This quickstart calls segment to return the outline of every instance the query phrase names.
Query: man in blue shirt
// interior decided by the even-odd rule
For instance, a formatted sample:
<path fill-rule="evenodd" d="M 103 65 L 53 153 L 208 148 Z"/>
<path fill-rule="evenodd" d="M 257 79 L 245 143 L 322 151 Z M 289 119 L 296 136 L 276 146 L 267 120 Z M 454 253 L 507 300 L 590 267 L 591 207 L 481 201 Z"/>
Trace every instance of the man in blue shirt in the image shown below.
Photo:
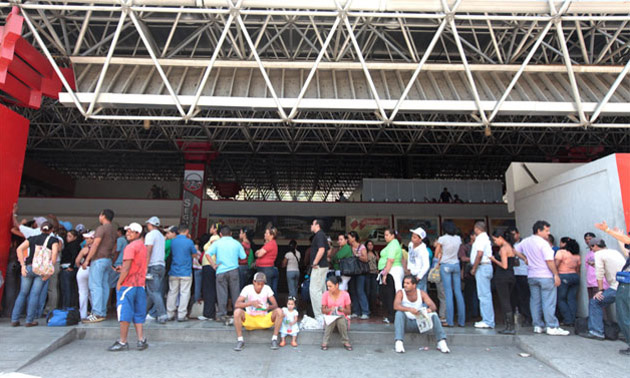
<path fill-rule="evenodd" d="M 231 230 L 228 226 L 223 226 L 220 231 L 221 238 L 212 244 L 207 253 L 211 256 L 216 255 L 216 262 L 218 267 L 216 273 L 216 282 L 218 307 L 217 318 L 220 321 L 227 321 L 227 313 L 226 309 L 228 296 L 228 289 L 234 305 L 240 293 L 238 263 L 238 259 L 245 259 L 247 256 L 241 243 L 233 238 Z"/>
<path fill-rule="evenodd" d="M 171 227 L 170 231 L 178 234 L 171 242 L 171 249 L 172 261 L 169 272 L 169 289 L 166 306 L 168 319 L 173 321 L 175 317 L 175 312 L 177 309 L 177 321 L 181 322 L 186 321 L 187 309 L 191 293 L 192 279 L 192 258 L 198 258 L 196 249 L 194 243 L 190 238 L 189 227 L 180 224 L 179 228 Z M 177 299 L 179 295 L 179 304 L 177 307 Z"/>
<path fill-rule="evenodd" d="M 119 278 L 122 265 L 123 261 L 123 253 L 124 249 L 128 244 L 125 234 L 126 232 L 121 226 L 117 231 L 116 251 L 117 255 L 114 261 L 112 270 L 110 273 L 110 287 L 115 288 L 117 284 Z"/>

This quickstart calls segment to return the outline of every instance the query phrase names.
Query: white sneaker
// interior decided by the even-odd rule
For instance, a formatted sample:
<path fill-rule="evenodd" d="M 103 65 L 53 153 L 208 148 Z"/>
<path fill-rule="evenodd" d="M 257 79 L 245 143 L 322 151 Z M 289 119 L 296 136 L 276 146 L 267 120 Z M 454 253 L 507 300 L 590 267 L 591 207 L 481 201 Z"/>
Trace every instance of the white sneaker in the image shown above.
<path fill-rule="evenodd" d="M 475 328 L 486 329 L 491 328 L 493 328 L 489 326 L 489 325 L 482 321 L 478 321 L 480 322 L 475 322 L 474 325 Z"/>
<path fill-rule="evenodd" d="M 445 353 L 450 353 L 450 350 L 447 345 L 446 340 L 442 339 L 437 344 L 437 348 L 440 352 Z"/>
<path fill-rule="evenodd" d="M 548 334 L 546 335 L 559 336 L 566 336 L 570 334 L 570 332 L 559 327 L 555 327 L 557 328 L 547 328 L 546 333 Z"/>
<path fill-rule="evenodd" d="M 395 345 L 395 349 L 396 353 L 405 353 L 404 345 L 402 340 L 396 340 Z"/>
<path fill-rule="evenodd" d="M 535 326 L 533 330 L 534 333 L 539 334 L 545 333 L 545 328 L 543 327 Z"/>
<path fill-rule="evenodd" d="M 147 320 L 155 320 L 157 319 L 149 314 L 147 314 L 146 319 Z"/>
<path fill-rule="evenodd" d="M 197 319 L 201 321 L 209 320 L 210 319 L 202 315 L 200 316 L 198 316 Z"/>
<path fill-rule="evenodd" d="M 350 317 L 353 318 L 358 318 L 358 315 L 353 313 L 353 315 L 352 313 Z"/>
<path fill-rule="evenodd" d="M 390 322 L 388 318 L 386 316 L 385 318 L 384 316 L 383 321 L 385 324 L 390 324 Z"/>
<path fill-rule="evenodd" d="M 369 315 L 365 314 L 361 315 L 360 319 L 364 320 L 368 320 L 369 319 Z"/>

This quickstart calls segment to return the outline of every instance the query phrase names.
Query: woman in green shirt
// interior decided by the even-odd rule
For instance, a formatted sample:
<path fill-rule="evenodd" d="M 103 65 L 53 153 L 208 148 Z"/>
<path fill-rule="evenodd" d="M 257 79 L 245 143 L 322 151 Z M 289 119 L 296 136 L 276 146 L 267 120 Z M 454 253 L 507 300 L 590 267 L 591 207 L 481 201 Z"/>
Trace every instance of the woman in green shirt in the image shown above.
<path fill-rule="evenodd" d="M 333 267 L 337 274 L 339 274 L 340 266 L 339 264 L 341 259 L 342 259 L 354 256 L 352 250 L 348 242 L 347 235 L 343 234 L 338 234 L 338 241 L 339 249 L 336 253 L 331 260 Z M 352 277 L 342 275 L 341 280 L 340 289 L 346 291 L 348 290 L 348 283 Z"/>
<path fill-rule="evenodd" d="M 385 239 L 388 244 L 380 253 L 380 258 L 378 262 L 378 268 L 380 272 L 380 290 L 382 302 L 387 312 L 387 316 L 382 320 L 388 324 L 394 321 L 394 313 L 393 304 L 396 292 L 402 289 L 402 281 L 404 274 L 402 263 L 402 250 L 399 242 L 393 229 L 386 229 L 384 235 Z"/>

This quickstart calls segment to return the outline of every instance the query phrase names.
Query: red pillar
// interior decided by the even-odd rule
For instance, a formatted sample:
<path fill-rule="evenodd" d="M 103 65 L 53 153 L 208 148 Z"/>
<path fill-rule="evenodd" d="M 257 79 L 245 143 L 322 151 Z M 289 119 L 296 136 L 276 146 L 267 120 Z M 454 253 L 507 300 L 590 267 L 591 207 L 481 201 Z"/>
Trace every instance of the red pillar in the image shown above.
<path fill-rule="evenodd" d="M 630 229 L 630 154 L 616 154 L 617 166 L 618 173 L 620 182 L 620 188 L 622 199 L 622 203 L 624 216 L 626 224 L 626 227 Z"/>
<path fill-rule="evenodd" d="M 18 198 L 23 167 L 27 139 L 29 127 L 29 121 L 18 114 L 0 104 L 0 137 L 0 270 L 5 277 L 8 260 L 11 236 L 10 235 L 10 230 L 12 226 L 12 209 Z M 2 297 L 3 290 L 0 290 L 0 301 Z"/>
<path fill-rule="evenodd" d="M 206 165 L 216 157 L 216 153 L 212 152 L 211 144 L 207 142 L 194 142 L 188 143 L 180 142 L 179 144 L 184 152 L 185 162 L 185 166 L 182 201 L 182 209 L 180 223 L 189 226 L 192 237 L 195 238 L 206 231 L 206 227 L 202 211 L 202 204 L 205 187 L 205 175 Z"/>

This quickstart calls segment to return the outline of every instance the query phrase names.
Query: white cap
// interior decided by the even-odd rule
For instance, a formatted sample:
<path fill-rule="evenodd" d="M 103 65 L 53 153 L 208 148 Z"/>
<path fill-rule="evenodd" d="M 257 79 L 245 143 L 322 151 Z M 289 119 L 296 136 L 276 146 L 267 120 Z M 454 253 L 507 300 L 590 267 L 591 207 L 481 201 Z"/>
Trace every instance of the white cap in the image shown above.
<path fill-rule="evenodd" d="M 160 221 L 158 217 L 154 216 L 150 218 L 144 223 L 146 223 L 151 224 L 155 226 L 160 226 Z"/>
<path fill-rule="evenodd" d="M 93 238 L 95 234 L 95 231 L 90 231 L 87 233 L 82 234 L 83 238 Z"/>
<path fill-rule="evenodd" d="M 43 223 L 47 221 L 48 220 L 44 217 L 34 217 L 33 219 L 36 223 L 39 228 Z"/>
<path fill-rule="evenodd" d="M 86 230 L 85 226 L 82 224 L 80 223 L 76 225 L 75 230 L 79 232 L 82 232 Z"/>
<path fill-rule="evenodd" d="M 126 230 L 130 230 L 138 233 L 142 233 L 143 229 L 143 228 L 139 223 L 135 222 L 134 222 L 123 228 Z M 148 220 L 147 223 L 149 223 Z"/>
<path fill-rule="evenodd" d="M 409 231 L 417 235 L 422 239 L 423 239 L 426 237 L 426 233 L 424 229 L 420 227 L 419 227 L 415 229 L 412 229 Z"/>

